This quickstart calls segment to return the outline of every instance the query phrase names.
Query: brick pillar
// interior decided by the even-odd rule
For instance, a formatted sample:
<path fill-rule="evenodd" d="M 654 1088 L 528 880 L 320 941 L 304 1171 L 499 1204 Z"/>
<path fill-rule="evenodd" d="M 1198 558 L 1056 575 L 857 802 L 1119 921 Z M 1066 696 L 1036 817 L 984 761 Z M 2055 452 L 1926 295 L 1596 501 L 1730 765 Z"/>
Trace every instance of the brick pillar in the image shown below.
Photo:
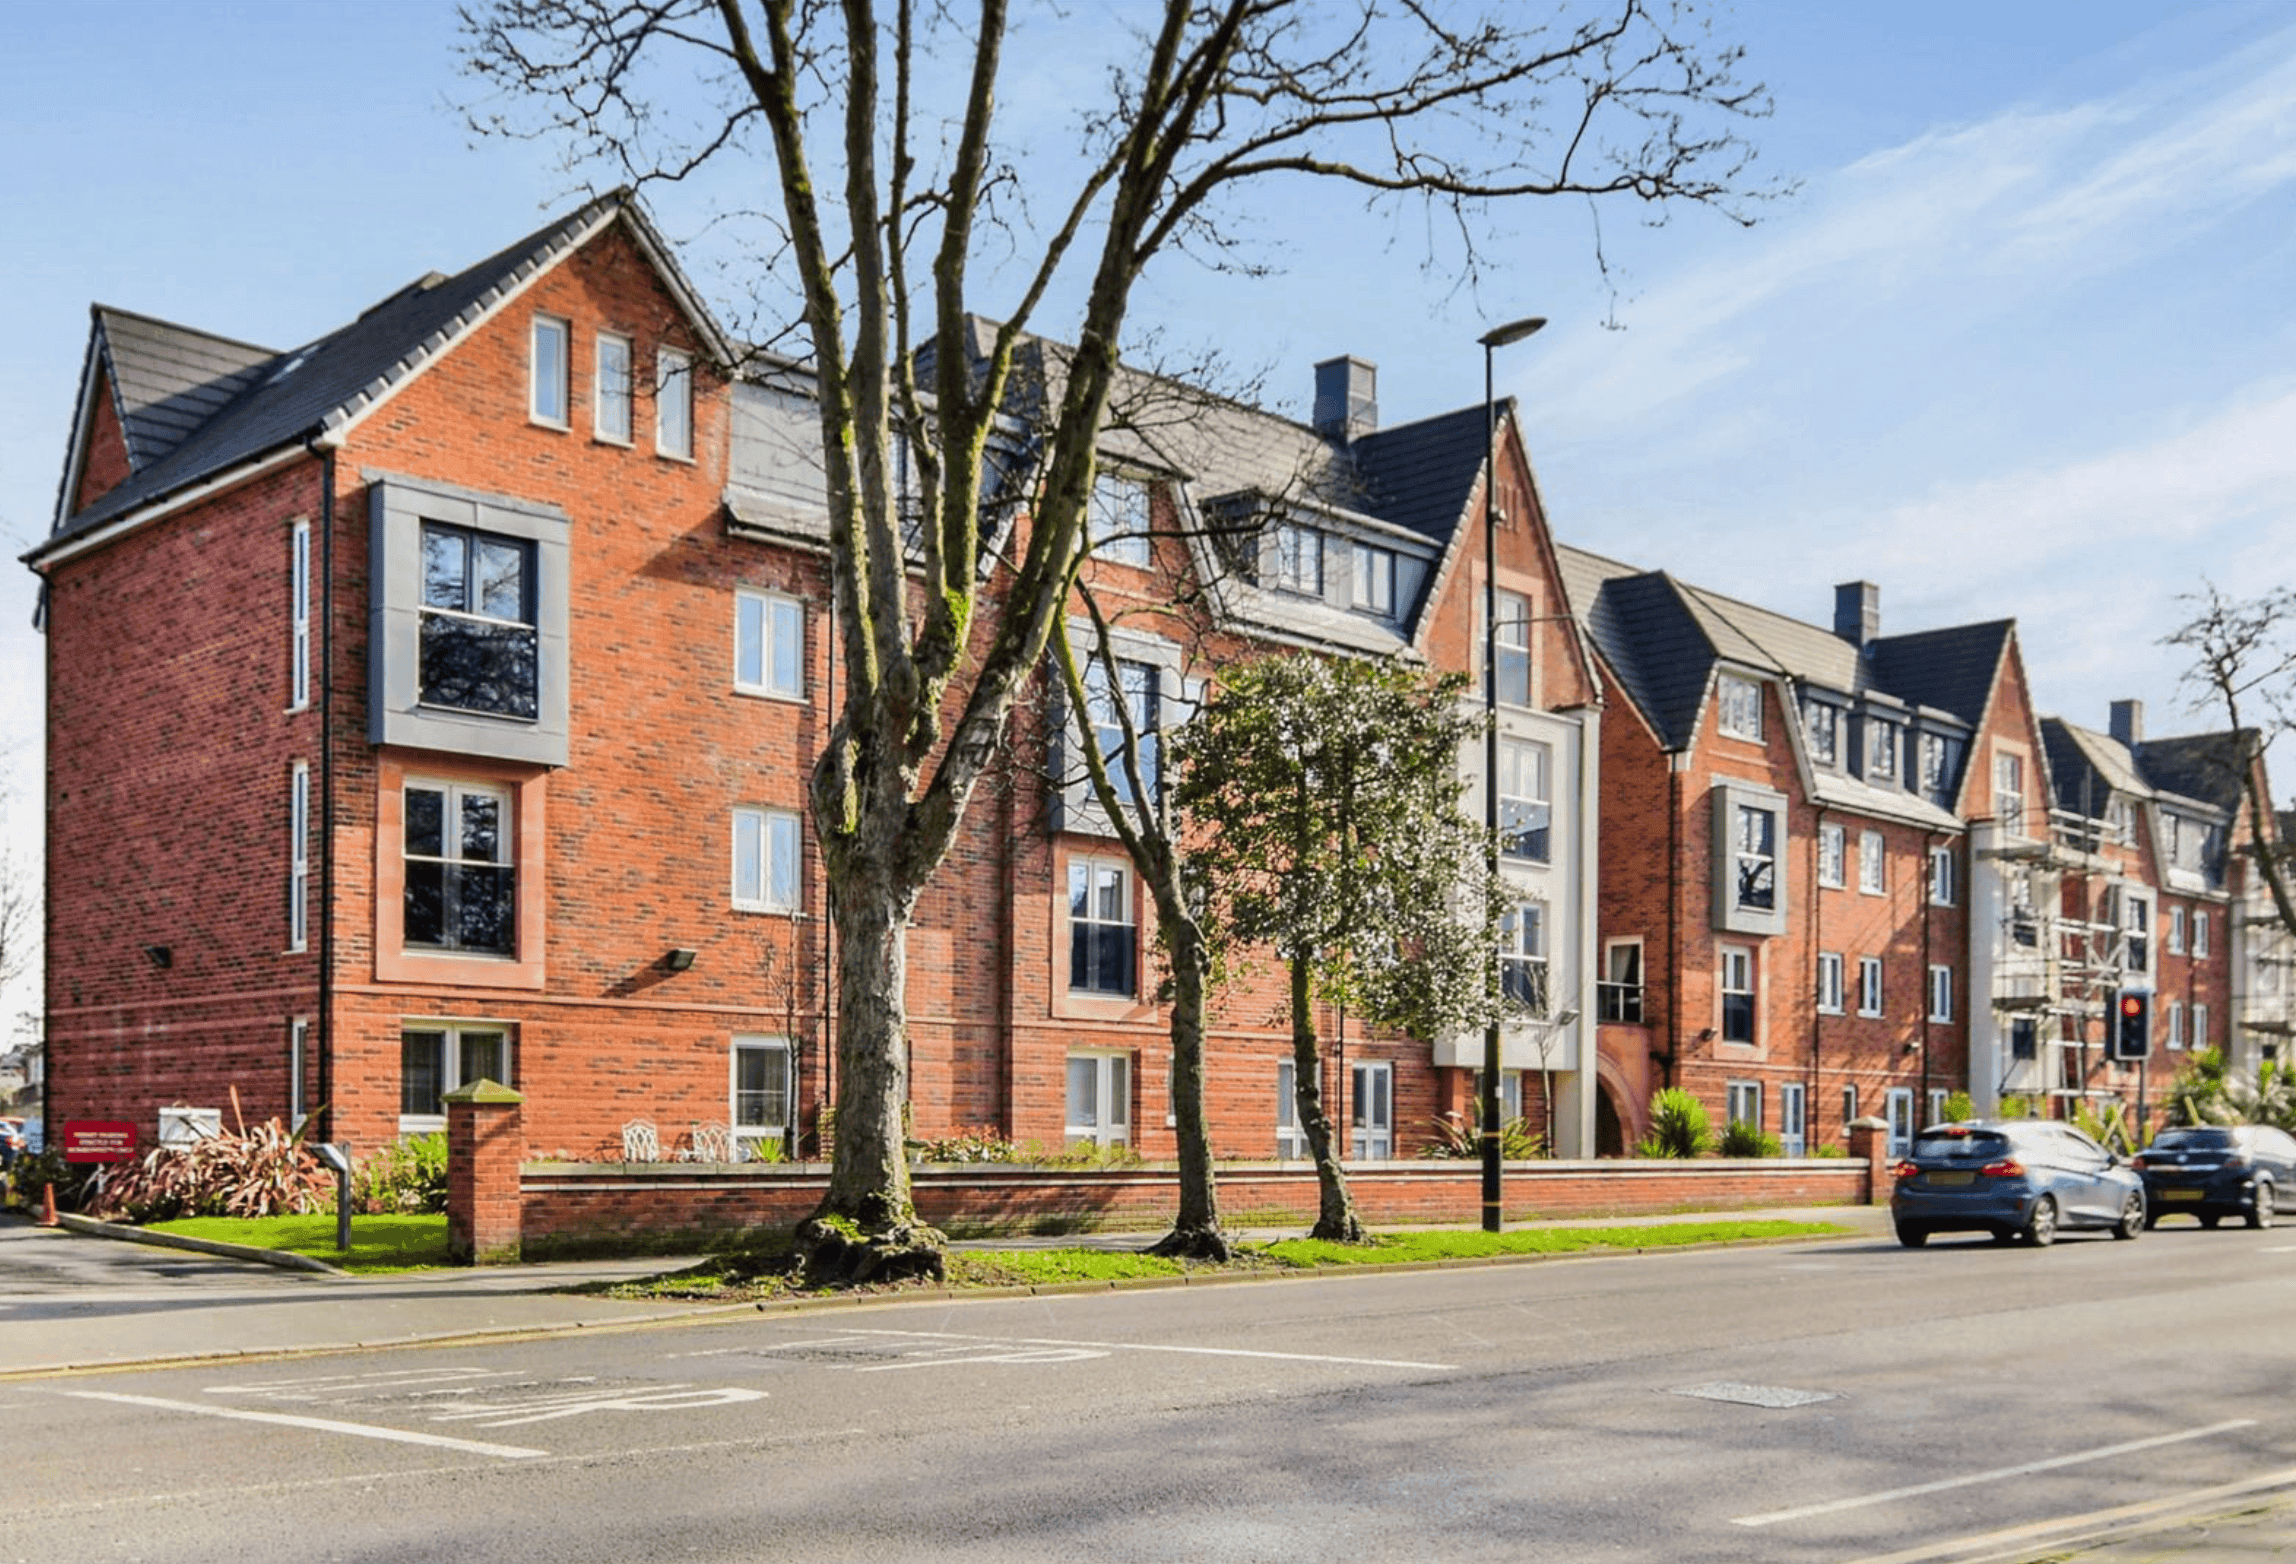
<path fill-rule="evenodd" d="M 462 1264 L 515 1264 L 521 1260 L 523 1219 L 520 1171 L 525 1154 L 521 1093 L 489 1080 L 482 1080 L 444 1095 L 447 1114 L 450 1257 Z"/>
<path fill-rule="evenodd" d="M 1867 1170 L 1865 1203 L 1870 1205 L 1887 1203 L 1891 1188 L 1888 1157 L 1889 1126 L 1882 1118 L 1867 1116 L 1852 1121 L 1848 1127 L 1848 1147 L 1850 1159 L 1863 1162 Z"/>

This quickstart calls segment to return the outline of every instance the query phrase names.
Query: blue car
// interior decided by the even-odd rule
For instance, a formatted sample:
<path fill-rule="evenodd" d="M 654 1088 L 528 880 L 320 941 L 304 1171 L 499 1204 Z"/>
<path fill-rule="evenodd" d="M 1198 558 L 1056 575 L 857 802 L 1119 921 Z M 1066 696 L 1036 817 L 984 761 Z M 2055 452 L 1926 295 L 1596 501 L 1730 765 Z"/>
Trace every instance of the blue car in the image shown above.
<path fill-rule="evenodd" d="M 2203 1227 L 2214 1228 L 2224 1216 L 2241 1218 L 2249 1228 L 2269 1228 L 2275 1223 L 2280 1189 L 2296 1190 L 2296 1139 L 2270 1125 L 2180 1126 L 2164 1128 L 2134 1163 L 2144 1181 L 2148 1199 L 2148 1226 L 2179 1212 L 2192 1214 Z"/>
<path fill-rule="evenodd" d="M 1891 1210 L 1898 1241 L 1917 1248 L 1936 1232 L 1983 1231 L 1998 1241 L 2047 1246 L 2065 1228 L 2102 1228 L 2121 1240 L 2135 1239 L 2147 1228 L 2144 1181 L 2127 1163 L 2069 1124 L 2043 1120 L 1998 1120 L 1945 1124 L 1923 1130 L 1913 1142 L 1909 1156 L 1896 1165 Z"/>

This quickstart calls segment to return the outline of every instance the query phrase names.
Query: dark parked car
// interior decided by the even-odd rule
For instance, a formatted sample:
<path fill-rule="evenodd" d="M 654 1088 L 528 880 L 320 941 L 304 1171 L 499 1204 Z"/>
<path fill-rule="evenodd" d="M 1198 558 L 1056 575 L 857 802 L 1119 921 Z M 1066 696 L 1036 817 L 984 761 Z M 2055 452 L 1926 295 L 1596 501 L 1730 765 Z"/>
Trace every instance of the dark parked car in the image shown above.
<path fill-rule="evenodd" d="M 2147 1225 L 2144 1185 L 2127 1163 L 2072 1126 L 2043 1120 L 2003 1120 L 1945 1124 L 1923 1130 L 1914 1140 L 1909 1157 L 1897 1164 L 1891 1206 L 1897 1238 L 1907 1247 L 1919 1247 L 1936 1231 L 1986 1231 L 1998 1241 L 2020 1240 L 2039 1247 L 2051 1243 L 2061 1228 L 2103 1228 L 2119 1239 L 2134 1239 Z"/>
<path fill-rule="evenodd" d="M 2252 1228 L 2268 1228 L 2274 1223 L 2279 1188 L 2296 1189 L 2296 1138 L 2270 1126 L 2186 1126 L 2163 1129 L 2134 1162 L 2144 1181 L 2148 1202 L 2148 1227 L 2165 1217 L 2188 1212 L 2204 1227 L 2214 1228 L 2224 1216 L 2239 1216 Z"/>

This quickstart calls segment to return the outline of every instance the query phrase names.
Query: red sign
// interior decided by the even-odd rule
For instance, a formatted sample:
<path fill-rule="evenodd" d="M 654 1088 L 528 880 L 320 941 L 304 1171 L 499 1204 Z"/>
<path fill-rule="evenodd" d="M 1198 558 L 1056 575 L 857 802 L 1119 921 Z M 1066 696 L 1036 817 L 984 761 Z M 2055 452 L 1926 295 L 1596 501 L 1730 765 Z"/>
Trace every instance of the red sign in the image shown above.
<path fill-rule="evenodd" d="M 64 1158 L 67 1163 L 111 1163 L 131 1161 L 135 1158 L 136 1126 L 130 1121 L 66 1121 L 64 1125 Z"/>

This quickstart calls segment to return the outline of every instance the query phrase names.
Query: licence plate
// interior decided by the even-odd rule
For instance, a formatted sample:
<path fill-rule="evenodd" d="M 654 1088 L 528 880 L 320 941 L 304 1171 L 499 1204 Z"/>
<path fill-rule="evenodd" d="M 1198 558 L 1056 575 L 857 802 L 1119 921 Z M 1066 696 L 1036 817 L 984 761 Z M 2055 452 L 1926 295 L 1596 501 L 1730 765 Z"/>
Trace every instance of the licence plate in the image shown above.
<path fill-rule="evenodd" d="M 2202 1197 L 2202 1191 L 2195 1189 L 2164 1189 L 2159 1192 L 2160 1199 L 2171 1201 L 2197 1201 Z"/>
<path fill-rule="evenodd" d="M 1973 1184 L 1975 1175 L 1968 1171 L 1941 1171 L 1928 1174 L 1928 1183 L 1934 1187 L 1958 1187 Z"/>

